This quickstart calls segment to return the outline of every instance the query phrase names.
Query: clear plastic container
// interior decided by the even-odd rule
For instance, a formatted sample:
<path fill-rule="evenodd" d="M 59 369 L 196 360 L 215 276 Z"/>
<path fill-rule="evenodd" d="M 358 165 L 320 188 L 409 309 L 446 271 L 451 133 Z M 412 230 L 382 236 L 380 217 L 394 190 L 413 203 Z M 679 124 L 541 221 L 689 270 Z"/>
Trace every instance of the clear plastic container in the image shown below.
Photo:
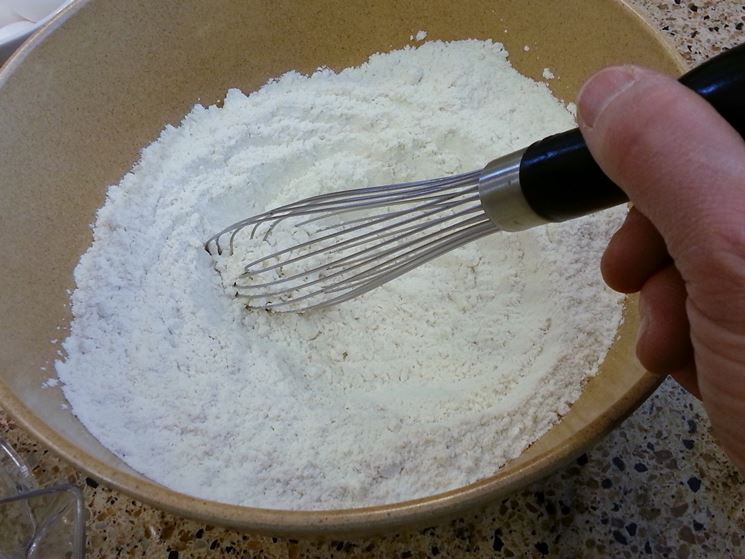
<path fill-rule="evenodd" d="M 82 559 L 85 554 L 85 509 L 81 492 L 78 487 L 68 484 L 40 488 L 27 465 L 8 443 L 0 438 L 0 559 L 44 559 L 59 558 Z"/>

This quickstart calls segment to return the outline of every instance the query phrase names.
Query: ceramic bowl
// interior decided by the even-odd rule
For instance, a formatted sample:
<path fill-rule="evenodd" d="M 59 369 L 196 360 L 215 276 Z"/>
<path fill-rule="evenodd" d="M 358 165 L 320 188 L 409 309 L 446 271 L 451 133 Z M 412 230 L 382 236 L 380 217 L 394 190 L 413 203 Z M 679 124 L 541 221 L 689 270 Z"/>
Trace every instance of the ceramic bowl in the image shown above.
<path fill-rule="evenodd" d="M 70 322 L 69 291 L 74 288 L 73 268 L 92 240 L 90 225 L 103 202 L 107 185 L 116 183 L 138 158 L 139 150 L 154 140 L 166 123 L 178 123 L 195 103 L 215 103 L 233 86 L 248 92 L 290 69 L 309 72 L 322 65 L 338 69 L 363 62 L 371 53 L 403 48 L 419 30 L 427 30 L 427 40 L 492 39 L 505 43 L 517 70 L 540 81 L 546 66 L 557 76 L 548 83 L 557 96 L 570 102 L 587 76 L 610 63 L 640 63 L 678 75 L 684 65 L 637 13 L 619 0 L 565 0 L 561 2 L 494 0 L 326 0 L 317 2 L 220 0 L 175 0 L 145 1 L 77 0 L 23 46 L 0 72 L 0 197 L 0 235 L 5 249 L 0 274 L 0 404 L 34 437 L 96 479 L 163 510 L 213 523 L 278 534 L 306 535 L 368 533 L 434 523 L 510 493 L 571 460 L 613 428 L 652 392 L 659 380 L 641 369 L 633 356 L 637 318 L 632 300 L 626 306 L 624 322 L 604 364 L 569 413 L 548 433 L 491 477 L 452 491 L 416 500 L 356 509 L 324 511 L 271 510 L 224 504 L 175 492 L 139 474 L 102 446 L 72 414 L 59 388 L 43 388 L 58 352 Z"/>

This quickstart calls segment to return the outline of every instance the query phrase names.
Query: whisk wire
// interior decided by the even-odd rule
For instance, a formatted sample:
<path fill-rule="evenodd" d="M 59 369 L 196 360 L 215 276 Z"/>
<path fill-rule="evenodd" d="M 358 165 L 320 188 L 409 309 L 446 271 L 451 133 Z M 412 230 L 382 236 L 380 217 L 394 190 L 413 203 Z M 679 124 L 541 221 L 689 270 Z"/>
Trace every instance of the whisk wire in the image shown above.
<path fill-rule="evenodd" d="M 409 196 L 402 199 L 410 201 L 414 198 L 410 195 L 416 192 L 416 188 L 441 185 L 441 189 L 464 184 L 473 184 L 474 179 L 478 178 L 479 172 L 475 171 L 440 179 L 433 179 L 388 185 L 361 188 L 321 194 L 278 207 L 273 209 L 239 221 L 218 232 L 205 242 L 205 247 L 209 251 L 210 245 L 215 245 L 217 254 L 223 254 L 219 242 L 220 238 L 229 233 L 240 230 L 254 224 L 271 221 L 290 215 L 294 216 L 306 214 L 327 212 L 330 208 L 320 203 L 334 204 L 347 203 L 359 195 L 374 192 L 388 192 L 400 190 L 410 190 Z M 359 207 L 350 206 L 349 209 L 359 209 Z M 335 203 L 334 199 L 341 199 Z M 381 204 L 381 207 L 389 204 Z"/>
<path fill-rule="evenodd" d="M 398 238 L 388 240 L 323 265 L 272 281 L 258 284 L 248 285 L 235 284 L 238 289 L 251 290 L 272 287 L 316 274 L 320 274 L 318 278 L 296 285 L 292 285 L 279 291 L 270 292 L 248 293 L 244 291 L 238 293 L 249 297 L 266 299 L 279 296 L 291 291 L 303 289 L 340 276 L 346 274 L 382 257 L 388 256 L 441 236 L 445 233 L 461 230 L 465 227 L 483 222 L 483 217 L 477 216 L 459 222 L 450 226 L 421 237 L 414 237 L 402 244 L 398 244 L 384 251 L 377 252 L 371 257 L 359 258 L 364 254 L 374 251 L 384 245 L 409 236 L 405 235 Z M 320 275 L 323 271 L 338 268 L 343 265 L 345 267 L 340 271 L 325 275 Z M 464 210 L 461 215 L 474 211 L 474 209 Z M 385 263 L 377 264 L 376 268 L 382 267 Z M 457 216 L 449 216 L 443 219 L 451 219 Z M 422 230 L 426 227 L 420 226 Z"/>
<path fill-rule="evenodd" d="M 338 239 L 341 233 L 349 233 L 366 229 L 394 219 L 403 214 L 393 214 L 387 213 L 374 218 L 369 218 L 369 221 L 344 229 L 346 222 L 336 226 L 337 232 L 328 234 L 316 239 L 312 239 L 276 252 L 251 262 L 244 267 L 244 275 L 254 275 L 273 270 L 283 265 L 291 264 L 299 260 L 318 255 L 331 249 L 338 250 L 347 247 L 353 243 L 360 243 L 370 238 L 387 234 L 396 228 L 439 213 L 444 209 L 453 209 L 459 205 L 479 200 L 477 196 L 462 200 L 453 202 L 447 205 L 436 205 L 435 209 L 430 209 L 433 204 L 429 203 L 407 210 L 403 215 L 411 216 L 402 221 L 393 223 L 384 228 L 367 232 L 347 240 L 338 242 L 333 245 L 304 254 L 276 264 L 257 269 L 257 266 L 263 262 L 294 252 L 299 252 L 314 245 L 318 245 L 324 241 Z M 423 212 L 419 215 L 410 215 L 416 211 Z"/>
<path fill-rule="evenodd" d="M 325 308 L 356 297 L 384 284 L 429 261 L 468 243 L 497 231 L 496 227 L 490 222 L 484 222 L 463 234 L 432 247 L 418 256 L 387 270 L 371 279 L 367 279 L 360 284 L 348 289 L 341 295 L 302 307 L 303 311 Z M 305 295 L 298 298 L 276 302 L 268 302 L 263 308 L 273 310 L 334 292 L 342 289 L 337 285 Z M 359 276 L 354 276 L 349 280 L 353 280 Z"/>
<path fill-rule="evenodd" d="M 251 260 L 234 283 L 236 297 L 247 300 L 247 306 L 280 311 L 303 311 L 322 308 L 350 299 L 381 285 L 420 265 L 456 248 L 499 230 L 483 211 L 479 195 L 480 170 L 448 177 L 326 193 L 281 206 L 235 223 L 210 238 L 204 246 L 209 251 L 222 256 L 224 246 L 220 240 L 228 234 L 229 257 L 233 257 L 238 242 L 246 237 L 261 245 L 273 238 L 278 228 L 285 223 L 307 239 Z M 258 237 L 259 228 L 267 229 Z M 237 237 L 246 228 L 245 236 Z"/>

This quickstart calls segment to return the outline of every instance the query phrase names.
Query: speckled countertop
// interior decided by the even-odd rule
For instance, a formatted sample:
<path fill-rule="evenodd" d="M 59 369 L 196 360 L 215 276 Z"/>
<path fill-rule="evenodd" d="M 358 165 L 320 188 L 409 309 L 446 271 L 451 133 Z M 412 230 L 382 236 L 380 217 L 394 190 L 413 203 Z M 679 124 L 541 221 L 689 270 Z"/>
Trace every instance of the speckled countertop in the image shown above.
<path fill-rule="evenodd" d="M 28 460 L 42 485 L 66 479 L 83 487 L 90 514 L 88 525 L 88 557 L 133 557 L 194 558 L 235 556 L 276 558 L 323 557 L 351 558 L 360 557 L 400 558 L 439 557 L 638 557 L 745 557 L 745 481 L 714 443 L 702 406 L 668 379 L 646 403 L 596 447 L 570 465 L 525 490 L 472 515 L 421 531 L 345 541 L 309 541 L 257 536 L 210 526 L 163 513 L 95 483 L 33 441 L 0 410 L 0 437 L 4 437 Z M 693 3 L 685 0 L 632 0 L 692 65 L 726 48 L 745 41 L 745 2 L 726 0 Z"/>

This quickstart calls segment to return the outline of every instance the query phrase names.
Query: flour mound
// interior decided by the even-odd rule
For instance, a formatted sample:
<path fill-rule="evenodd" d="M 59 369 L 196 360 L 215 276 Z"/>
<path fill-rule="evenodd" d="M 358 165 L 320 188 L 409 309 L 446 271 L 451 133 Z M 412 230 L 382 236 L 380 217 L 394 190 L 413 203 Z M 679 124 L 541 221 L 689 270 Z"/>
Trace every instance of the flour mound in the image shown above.
<path fill-rule="evenodd" d="M 76 267 L 72 330 L 64 345 L 67 357 L 55 366 L 72 409 L 94 436 L 135 469 L 170 488 L 207 499 L 268 508 L 316 509 L 365 506 L 419 497 L 455 488 L 491 474 L 548 430 L 579 395 L 584 381 L 596 372 L 614 338 L 621 319 L 621 297 L 604 288 L 597 267 L 602 248 L 624 213 L 622 209 L 518 234 L 497 234 L 452 252 L 360 298 L 326 310 L 299 315 L 248 311 L 228 294 L 203 243 L 212 234 L 239 219 L 303 197 L 329 191 L 448 175 L 480 168 L 492 158 L 574 125 L 572 115 L 541 85 L 514 72 L 500 44 L 473 40 L 448 43 L 436 42 L 372 57 L 365 65 L 335 73 L 325 68 L 308 77 L 291 71 L 248 96 L 231 89 L 222 107 L 195 106 L 178 127 L 168 126 L 119 184 L 111 187 L 94 225 L 94 242 Z"/>

